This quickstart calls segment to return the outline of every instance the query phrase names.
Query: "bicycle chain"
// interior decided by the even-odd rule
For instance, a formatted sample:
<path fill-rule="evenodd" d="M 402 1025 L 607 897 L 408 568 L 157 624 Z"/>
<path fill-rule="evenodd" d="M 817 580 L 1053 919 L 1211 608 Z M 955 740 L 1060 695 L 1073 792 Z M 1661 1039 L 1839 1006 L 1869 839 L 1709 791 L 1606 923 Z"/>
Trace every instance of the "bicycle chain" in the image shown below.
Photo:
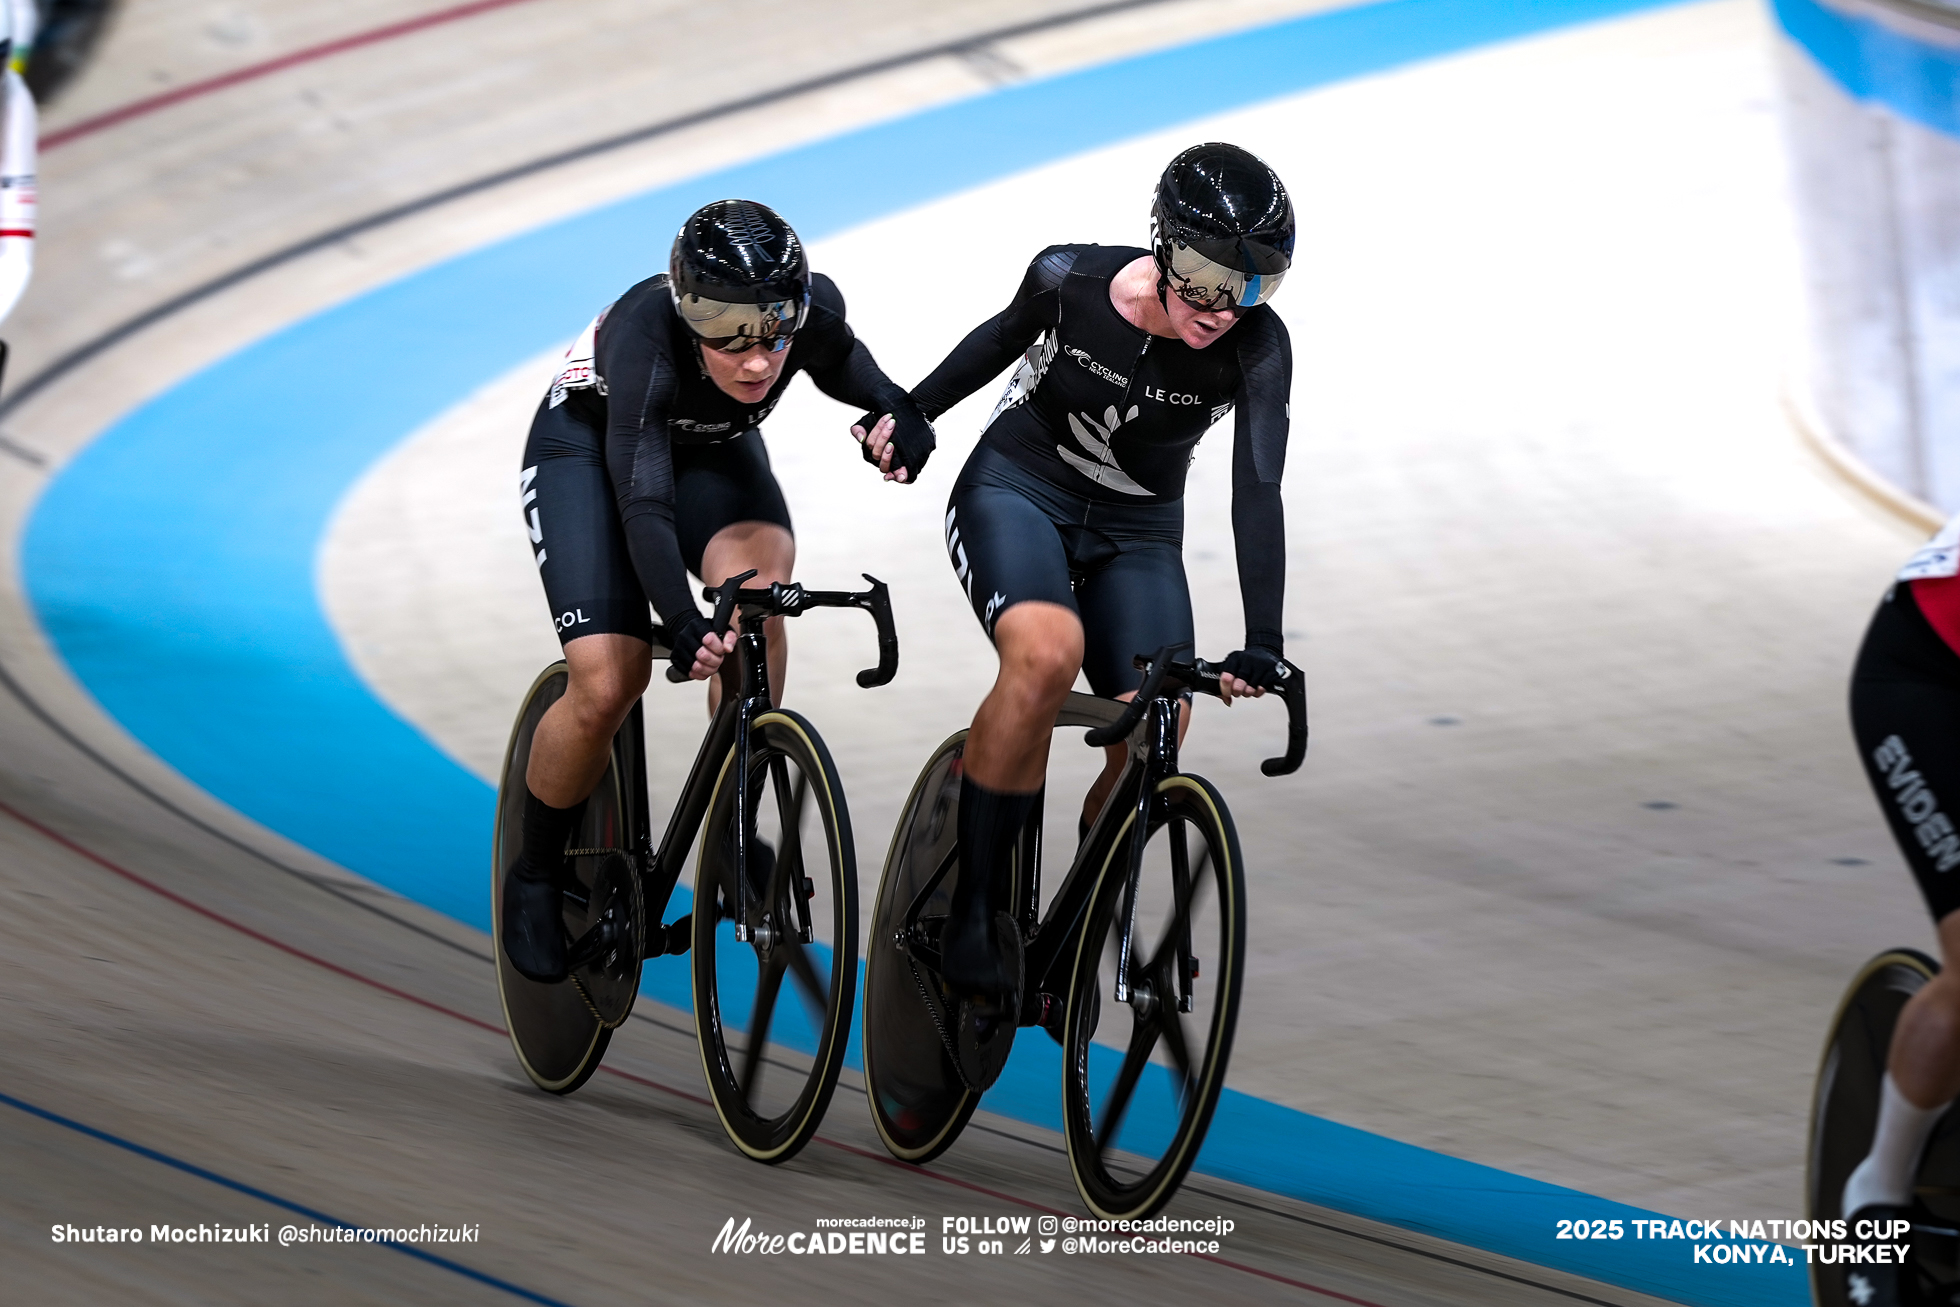
<path fill-rule="evenodd" d="M 939 1014 L 939 1005 L 934 1002 L 920 974 L 915 960 L 908 949 L 904 951 L 907 964 L 924 1005 L 939 1037 L 949 1062 L 962 1082 L 970 1092 L 977 1092 L 965 1076 L 961 1069 L 955 1045 Z"/>
<path fill-rule="evenodd" d="M 567 976 L 593 1018 L 606 1028 L 611 1029 L 624 1022 L 608 1024 L 605 1015 L 599 1011 L 583 979 L 574 972 Z M 567 849 L 564 857 L 599 857 L 615 853 L 627 856 L 625 850 L 612 848 L 586 849 Z M 629 856 L 629 870 L 636 875 L 638 870 L 631 868 L 631 860 Z M 641 924 L 644 935 L 644 920 Z"/>

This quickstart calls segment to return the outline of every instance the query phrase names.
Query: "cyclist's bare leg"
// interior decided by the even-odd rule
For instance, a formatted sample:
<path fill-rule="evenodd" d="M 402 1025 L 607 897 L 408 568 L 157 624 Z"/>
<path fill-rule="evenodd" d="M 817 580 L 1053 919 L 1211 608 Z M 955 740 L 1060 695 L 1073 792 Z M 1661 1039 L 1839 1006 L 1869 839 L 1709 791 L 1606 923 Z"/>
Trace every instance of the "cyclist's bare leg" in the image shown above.
<path fill-rule="evenodd" d="M 1916 993 L 1902 1009 L 1892 1040 L 1871 1151 L 1846 1181 L 1841 1215 L 1848 1218 L 1869 1206 L 1903 1207 L 1911 1201 L 1912 1181 L 1926 1142 L 1945 1109 L 1960 1092 L 1960 974 L 1953 969 L 1960 960 L 1960 911 L 1945 917 L 1938 926 L 1944 969 Z"/>
<path fill-rule="evenodd" d="M 596 786 L 608 762 L 612 737 L 647 687 L 651 671 L 651 646 L 636 638 L 618 633 L 584 636 L 567 643 L 563 649 L 569 672 L 566 693 L 546 711 L 535 732 L 525 780 L 534 796 L 554 808 L 570 808 L 585 799 Z"/>
<path fill-rule="evenodd" d="M 976 713 L 966 746 L 958 822 L 961 874 L 955 885 L 941 944 L 942 975 L 955 992 L 977 999 L 990 1031 L 1001 1012 L 1012 1011 L 1020 978 L 996 930 L 998 913 L 1009 911 L 1007 878 L 1014 841 L 1035 805 L 1044 782 L 1054 719 L 1080 669 L 1084 645 L 1082 624 L 1073 610 L 1055 603 L 1028 601 L 1012 606 L 997 618 L 993 632 L 1000 663 L 996 683 Z"/>
<path fill-rule="evenodd" d="M 1887 1068 L 1903 1096 L 1916 1107 L 1928 1108 L 1947 1103 L 1960 1095 L 1960 969 L 1960 912 L 1951 913 L 1938 924 L 1943 970 L 1913 996 L 1902 1010 L 1894 1032 Z"/>
<path fill-rule="evenodd" d="M 1012 606 L 998 617 L 993 632 L 1000 663 L 996 683 L 975 714 L 964 754 L 964 775 L 990 790 L 1014 793 L 1038 791 L 1044 781 L 1054 720 L 1081 667 L 1084 647 L 1083 625 L 1074 611 L 1057 604 L 1029 600 Z"/>
<path fill-rule="evenodd" d="M 506 956 L 519 973 L 542 984 L 563 980 L 568 959 L 562 923 L 562 853 L 580 818 L 585 801 L 607 768 L 612 737 L 649 684 L 652 648 L 643 640 L 620 634 L 598 634 L 577 638 L 563 646 L 568 670 L 567 692 L 546 711 L 534 734 L 525 780 L 527 791 L 522 808 L 522 853 L 509 869 L 504 882 L 500 936 Z"/>
<path fill-rule="evenodd" d="M 723 528 L 712 537 L 703 551 L 702 578 L 707 585 L 718 585 L 730 577 L 755 568 L 757 575 L 743 584 L 752 588 L 791 580 L 795 559 L 795 541 L 791 533 L 775 523 L 743 520 Z M 787 654 L 785 618 L 775 617 L 765 620 L 764 632 L 768 645 L 768 662 L 772 702 L 781 705 L 785 681 Z M 714 679 L 708 682 L 708 707 L 711 715 L 720 703 L 720 680 Z"/>

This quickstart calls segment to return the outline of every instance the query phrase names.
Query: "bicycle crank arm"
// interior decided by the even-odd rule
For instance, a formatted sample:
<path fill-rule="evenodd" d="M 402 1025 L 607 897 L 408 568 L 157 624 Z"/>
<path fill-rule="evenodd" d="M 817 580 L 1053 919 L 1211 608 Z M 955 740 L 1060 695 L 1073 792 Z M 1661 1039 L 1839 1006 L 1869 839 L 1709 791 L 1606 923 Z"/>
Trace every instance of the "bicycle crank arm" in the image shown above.
<path fill-rule="evenodd" d="M 649 956 L 684 955 L 690 950 L 692 939 L 692 914 L 690 913 L 658 929 L 658 934 L 650 943 L 658 942 L 661 947 L 657 950 L 649 950 Z"/>

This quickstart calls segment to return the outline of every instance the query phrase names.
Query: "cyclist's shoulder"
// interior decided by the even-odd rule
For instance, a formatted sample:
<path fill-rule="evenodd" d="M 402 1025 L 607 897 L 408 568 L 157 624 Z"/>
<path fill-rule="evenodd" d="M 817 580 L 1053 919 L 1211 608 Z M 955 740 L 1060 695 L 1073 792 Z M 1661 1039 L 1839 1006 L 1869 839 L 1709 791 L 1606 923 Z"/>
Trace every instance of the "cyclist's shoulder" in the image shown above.
<path fill-rule="evenodd" d="M 810 275 L 810 315 L 809 326 L 826 328 L 844 324 L 847 319 L 847 303 L 840 289 L 832 278 L 823 273 L 813 271 Z"/>
<path fill-rule="evenodd" d="M 629 288 L 604 312 L 599 331 L 602 345 L 609 340 L 622 342 L 627 340 L 651 342 L 657 347 L 666 345 L 675 316 L 666 272 L 662 272 L 639 282 Z"/>
<path fill-rule="evenodd" d="M 1236 354 L 1243 369 L 1250 374 L 1271 366 L 1290 366 L 1291 355 L 1290 336 L 1283 320 L 1270 304 L 1260 304 L 1245 312 L 1234 328 Z"/>
<path fill-rule="evenodd" d="M 1107 280 L 1137 258 L 1148 257 L 1148 251 L 1132 246 L 1107 246 L 1091 243 L 1051 245 L 1040 252 L 1030 266 L 1030 275 L 1040 274 L 1058 287 L 1068 275 Z"/>

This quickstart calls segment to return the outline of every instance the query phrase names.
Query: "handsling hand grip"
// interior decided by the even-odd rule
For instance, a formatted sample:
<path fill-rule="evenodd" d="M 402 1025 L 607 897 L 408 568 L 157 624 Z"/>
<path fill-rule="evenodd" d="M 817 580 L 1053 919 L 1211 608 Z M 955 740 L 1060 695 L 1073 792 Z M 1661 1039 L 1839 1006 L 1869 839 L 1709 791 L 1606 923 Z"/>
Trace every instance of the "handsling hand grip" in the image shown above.
<path fill-rule="evenodd" d="M 1290 774 L 1298 769 L 1304 758 L 1308 742 L 1308 721 L 1304 676 L 1296 665 L 1282 659 L 1278 666 L 1282 682 L 1279 690 L 1286 704 L 1288 715 L 1288 740 L 1285 756 L 1264 760 L 1261 764 L 1262 775 L 1273 777 Z"/>
<path fill-rule="evenodd" d="M 720 587 L 704 587 L 703 597 L 715 600 L 715 606 L 711 620 L 711 629 L 714 634 L 725 637 L 730 627 L 743 582 L 758 574 L 755 568 L 727 579 Z M 666 672 L 666 679 L 674 684 L 683 683 L 691 679 L 688 673 L 670 664 Z"/>
<path fill-rule="evenodd" d="M 1167 679 L 1179 690 L 1191 690 L 1219 696 L 1221 668 L 1200 658 L 1185 663 L 1173 657 L 1190 647 L 1182 644 L 1164 647 L 1151 656 L 1137 655 L 1132 663 L 1147 674 L 1142 686 L 1118 719 L 1107 726 L 1088 730 L 1084 742 L 1093 747 L 1107 747 L 1124 741 L 1135 728 L 1149 702 L 1163 692 Z M 1277 693 L 1286 704 L 1288 715 L 1287 749 L 1283 756 L 1263 760 L 1260 771 L 1269 778 L 1293 773 L 1302 765 L 1308 742 L 1308 724 L 1304 677 L 1297 666 L 1282 658 L 1277 665 L 1279 684 L 1270 692 Z"/>
<path fill-rule="evenodd" d="M 854 607 L 870 612 L 878 629 L 879 661 L 876 667 L 857 673 L 857 684 L 866 688 L 888 684 L 896 674 L 900 655 L 887 585 L 864 573 L 872 588 L 864 592 L 835 592 L 807 590 L 797 583 L 773 583 L 764 588 L 742 590 L 742 583 L 757 574 L 752 570 L 731 578 L 719 587 L 703 588 L 704 597 L 716 600 L 712 626 L 716 634 L 726 636 L 735 609 L 739 606 L 751 617 L 793 617 L 815 608 Z M 670 666 L 667 677 L 676 684 L 691 678 Z"/>
<path fill-rule="evenodd" d="M 875 620 L 879 650 L 879 662 L 875 668 L 860 671 L 855 679 L 861 688 L 871 688 L 889 683 L 895 676 L 898 665 L 899 650 L 887 585 L 868 574 L 861 574 L 871 586 L 870 591 L 857 597 L 862 601 L 861 606 L 871 613 Z"/>

